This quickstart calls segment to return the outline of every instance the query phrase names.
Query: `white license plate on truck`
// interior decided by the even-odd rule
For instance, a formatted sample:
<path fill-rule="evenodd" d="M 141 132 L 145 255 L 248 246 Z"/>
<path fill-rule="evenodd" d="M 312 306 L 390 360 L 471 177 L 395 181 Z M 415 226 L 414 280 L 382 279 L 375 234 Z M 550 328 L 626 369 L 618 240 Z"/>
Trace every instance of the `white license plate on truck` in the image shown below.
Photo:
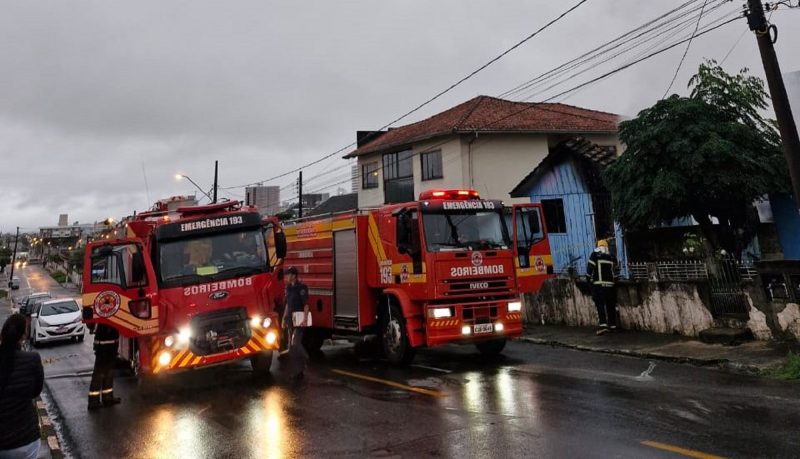
<path fill-rule="evenodd" d="M 476 324 L 474 327 L 474 334 L 491 333 L 493 330 L 493 326 L 490 322 L 486 324 Z"/>

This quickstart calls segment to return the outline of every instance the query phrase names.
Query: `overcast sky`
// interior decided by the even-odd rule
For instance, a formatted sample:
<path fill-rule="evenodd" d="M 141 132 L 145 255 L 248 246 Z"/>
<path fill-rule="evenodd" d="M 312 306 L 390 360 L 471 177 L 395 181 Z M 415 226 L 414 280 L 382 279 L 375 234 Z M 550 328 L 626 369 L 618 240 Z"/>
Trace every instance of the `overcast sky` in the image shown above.
<path fill-rule="evenodd" d="M 378 128 L 483 64 L 577 2 L 529 0 L 493 2 L 466 0 L 364 1 L 107 1 L 34 2 L 5 0 L 0 17 L 0 193 L 0 230 L 7 231 L 18 225 L 26 229 L 57 224 L 59 213 L 68 213 L 71 221 L 89 222 L 148 208 L 158 198 L 194 192 L 190 183 L 173 178 L 178 171 L 188 175 L 204 187 L 211 187 L 214 159 L 220 160 L 220 184 L 229 186 L 266 179 L 341 148 L 354 140 L 356 130 Z M 400 124 L 418 120 L 480 94 L 497 95 L 679 5 L 685 1 L 592 0 L 475 77 Z M 631 116 L 661 98 L 684 51 L 683 45 L 574 94 L 563 102 Z M 763 76 L 755 40 L 743 20 L 696 39 L 689 52 L 672 92 L 686 93 L 686 82 L 704 57 L 721 59 L 733 48 L 724 65 L 730 72 L 746 66 Z M 799 71 L 800 10 L 781 10 L 771 20 L 780 29 L 777 51 L 784 72 Z M 312 180 L 305 189 L 348 187 L 345 168 Z M 346 163 L 338 156 L 306 171 L 306 177 Z M 742 0 L 718 8 L 719 15 L 740 10 Z M 566 88 L 592 77 L 591 72 L 576 77 Z M 244 190 L 235 188 L 221 197 L 241 197 Z M 289 185 L 295 177 L 286 177 L 270 184 Z"/>

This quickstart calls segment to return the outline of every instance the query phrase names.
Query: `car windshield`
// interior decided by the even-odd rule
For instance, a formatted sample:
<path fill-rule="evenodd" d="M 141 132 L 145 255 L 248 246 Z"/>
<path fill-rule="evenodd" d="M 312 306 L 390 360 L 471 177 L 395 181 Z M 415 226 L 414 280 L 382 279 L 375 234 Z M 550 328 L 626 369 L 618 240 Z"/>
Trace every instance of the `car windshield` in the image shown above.
<path fill-rule="evenodd" d="M 66 301 L 54 303 L 50 303 L 41 305 L 40 312 L 40 316 L 48 316 L 68 313 L 79 312 L 78 304 L 74 301 L 70 300 L 71 301 Z"/>
<path fill-rule="evenodd" d="M 159 273 L 161 282 L 180 284 L 185 283 L 198 283 L 206 280 L 227 278 L 240 275 L 261 273 L 267 270 L 266 251 L 262 232 L 256 229 L 216 234 L 164 242 L 159 245 Z"/>
<path fill-rule="evenodd" d="M 510 245 L 509 238 L 500 213 L 496 211 L 474 211 L 462 210 L 461 211 L 434 213 L 424 213 L 423 218 L 423 223 L 428 251 L 433 252 L 452 250 L 466 250 L 507 249 Z"/>

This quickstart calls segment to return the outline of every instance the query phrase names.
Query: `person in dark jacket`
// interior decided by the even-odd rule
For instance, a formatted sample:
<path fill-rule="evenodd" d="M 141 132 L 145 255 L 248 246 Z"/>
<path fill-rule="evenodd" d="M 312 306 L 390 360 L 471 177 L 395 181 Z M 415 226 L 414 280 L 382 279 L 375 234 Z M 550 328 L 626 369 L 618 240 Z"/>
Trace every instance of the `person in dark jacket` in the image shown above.
<path fill-rule="evenodd" d="M 592 296 L 598 312 L 599 323 L 598 336 L 609 331 L 616 331 L 618 324 L 618 316 L 615 281 L 617 261 L 615 257 L 609 253 L 608 241 L 600 239 L 595 250 L 590 257 L 587 268 L 587 277 L 592 286 Z"/>
<path fill-rule="evenodd" d="M 121 400 L 113 395 L 113 373 L 118 350 L 119 332 L 111 326 L 103 324 L 98 324 L 93 327 L 90 323 L 90 328 L 95 334 L 94 346 L 95 362 L 89 389 L 88 404 L 88 409 L 93 410 L 118 404 Z"/>
<path fill-rule="evenodd" d="M 38 353 L 21 351 L 21 346 L 26 334 L 26 320 L 21 314 L 12 314 L 3 325 L 0 337 L 0 459 L 33 459 L 38 457 L 40 446 L 40 431 L 37 410 L 33 400 L 42 392 L 44 376 L 42 362 Z"/>
<path fill-rule="evenodd" d="M 282 322 L 289 338 L 289 358 L 292 364 L 292 381 L 297 382 L 303 379 L 306 362 L 308 356 L 303 345 L 303 338 L 310 314 L 308 303 L 308 286 L 298 281 L 298 269 L 293 266 L 288 268 L 286 272 L 285 305 Z M 302 312 L 303 320 L 297 324 L 293 323 L 294 313 Z"/>

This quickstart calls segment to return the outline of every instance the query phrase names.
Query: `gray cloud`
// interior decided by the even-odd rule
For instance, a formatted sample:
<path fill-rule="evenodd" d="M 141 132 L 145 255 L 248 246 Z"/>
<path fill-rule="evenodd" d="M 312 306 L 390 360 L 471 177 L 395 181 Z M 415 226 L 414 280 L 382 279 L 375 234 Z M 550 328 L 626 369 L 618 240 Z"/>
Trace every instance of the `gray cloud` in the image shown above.
<path fill-rule="evenodd" d="M 2 164 L 0 171 L 0 230 L 56 223 L 58 213 L 70 213 L 71 220 L 88 221 L 143 209 L 155 198 L 194 191 L 190 185 L 172 178 L 179 171 L 210 187 L 213 160 L 221 160 L 221 184 L 230 185 L 271 177 L 354 141 L 354 131 L 379 127 L 480 65 L 566 8 L 563 2 L 483 2 L 468 0 L 390 2 L 358 1 L 321 2 L 115 1 L 33 2 L 5 1 L 0 23 L 0 149 Z M 407 121 L 435 113 L 478 94 L 497 94 L 681 3 L 617 0 L 589 2 L 552 28 Z M 660 98 L 683 50 L 677 49 L 573 95 L 565 102 L 630 115 Z M 672 91 L 680 92 L 703 57 L 724 57 L 746 26 L 743 21 L 696 40 Z M 781 31 L 778 51 L 785 71 L 798 70 L 800 58 L 790 47 L 800 36 L 796 23 L 800 11 L 777 12 L 773 19 Z M 732 70 L 747 66 L 760 76 L 760 62 L 753 37 L 747 34 L 725 64 Z M 308 175 L 345 163 L 335 158 L 309 170 Z M 144 186 L 142 163 L 148 172 L 149 198 Z M 288 176 L 275 184 L 288 185 L 295 179 Z M 726 10 L 735 11 L 740 5 L 728 4 Z M 330 175 L 342 178 L 348 169 Z"/>

